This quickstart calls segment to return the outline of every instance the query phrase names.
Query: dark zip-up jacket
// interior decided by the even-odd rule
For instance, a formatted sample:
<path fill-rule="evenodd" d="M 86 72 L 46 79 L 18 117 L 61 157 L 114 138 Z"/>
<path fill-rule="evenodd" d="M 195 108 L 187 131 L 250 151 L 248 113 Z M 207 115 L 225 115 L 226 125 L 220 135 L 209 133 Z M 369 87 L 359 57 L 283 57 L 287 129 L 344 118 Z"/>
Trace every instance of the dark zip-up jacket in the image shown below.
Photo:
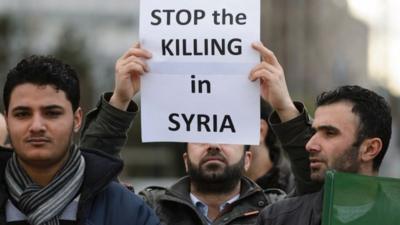
<path fill-rule="evenodd" d="M 207 223 L 205 218 L 193 204 L 190 197 L 190 178 L 187 176 L 182 178 L 169 188 L 155 187 L 149 187 L 139 193 L 144 199 L 155 211 L 159 217 L 162 224 L 179 225 L 206 225 Z M 258 214 L 270 201 L 261 188 L 248 178 L 242 176 L 241 183 L 240 198 L 225 208 L 221 214 L 212 224 L 215 225 L 239 225 L 255 224 Z"/>
<path fill-rule="evenodd" d="M 189 196 L 190 190 L 190 178 L 184 177 L 175 184 L 171 188 L 153 187 L 148 188 L 138 194 L 153 208 L 163 224 L 174 225 L 194 225 L 207 224 L 206 220 L 194 206 Z M 119 156 L 119 152 L 122 148 L 126 135 L 117 136 L 113 130 L 119 127 L 124 127 L 128 129 L 135 114 L 135 108 L 137 111 L 137 106 L 131 106 L 129 112 L 123 112 L 124 121 L 117 115 L 120 111 L 108 105 L 107 102 L 111 95 L 107 93 L 97 106 L 106 105 L 93 111 L 87 116 L 87 120 L 83 129 L 84 136 L 80 139 L 84 141 L 83 145 L 96 146 L 96 148 L 115 156 Z M 257 216 L 262 209 L 269 204 L 283 199 L 283 192 L 275 191 L 264 191 L 252 181 L 245 177 L 241 177 L 241 191 L 239 200 L 233 203 L 228 209 L 223 211 L 220 216 L 213 224 L 255 224 Z M 298 176 L 296 180 L 296 195 L 313 192 L 315 185 L 309 180 L 309 170 L 308 153 L 304 151 L 292 151 L 289 155 L 297 162 L 296 169 L 301 170 L 294 174 Z M 114 142 L 110 142 L 116 138 L 120 139 L 120 145 L 116 147 Z M 108 111 L 107 117 L 101 115 Z"/>
<path fill-rule="evenodd" d="M 304 179 L 300 182 L 296 181 L 296 185 L 303 184 L 304 186 L 298 186 L 302 193 L 311 193 L 305 195 L 289 198 L 267 207 L 261 212 L 257 224 L 262 225 L 293 225 L 297 224 L 302 225 L 318 225 L 321 223 L 322 203 L 322 196 L 321 185 L 310 180 L 310 167 L 305 168 L 301 166 L 304 162 L 299 163 L 304 159 L 302 155 L 305 151 L 305 146 L 312 134 L 311 127 L 311 120 L 306 111 L 303 104 L 295 101 L 295 104 L 300 113 L 299 116 L 289 121 L 282 123 L 275 111 L 270 117 L 270 121 L 271 127 L 280 140 L 284 149 L 288 154 L 292 169 L 296 179 Z M 309 164 L 308 156 L 307 158 L 307 164 Z"/>
<path fill-rule="evenodd" d="M 280 141 L 283 149 L 287 153 L 295 180 L 296 187 L 291 196 L 297 196 L 305 194 L 314 193 L 321 189 L 321 184 L 318 183 L 311 180 L 310 175 L 311 173 L 309 165 L 309 155 L 305 148 L 305 146 L 312 134 L 311 127 L 312 122 L 303 104 L 299 102 L 293 102 L 300 113 L 299 116 L 289 121 L 282 123 L 277 113 L 273 112 L 269 119 L 270 126 Z"/>
<path fill-rule="evenodd" d="M 271 205 L 264 209 L 260 215 L 257 222 L 258 225 L 320 225 L 322 217 L 322 208 L 323 194 L 322 190 L 317 192 L 301 196 L 289 198 Z"/>

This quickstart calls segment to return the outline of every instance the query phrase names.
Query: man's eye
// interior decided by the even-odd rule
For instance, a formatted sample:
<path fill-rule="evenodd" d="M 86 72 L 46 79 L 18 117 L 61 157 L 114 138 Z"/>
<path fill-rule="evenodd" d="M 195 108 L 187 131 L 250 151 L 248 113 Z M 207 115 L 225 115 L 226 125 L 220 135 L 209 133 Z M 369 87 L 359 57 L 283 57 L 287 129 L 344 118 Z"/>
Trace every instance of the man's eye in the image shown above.
<path fill-rule="evenodd" d="M 325 132 L 327 136 L 332 136 L 336 135 L 336 132 L 334 131 L 327 131 Z"/>
<path fill-rule="evenodd" d="M 50 117 L 56 117 L 62 114 L 61 112 L 57 111 L 50 111 L 46 112 L 46 115 Z"/>
<path fill-rule="evenodd" d="M 23 118 L 29 116 L 29 113 L 28 112 L 24 112 L 20 111 L 22 112 L 16 112 L 14 113 L 14 117 L 19 118 Z"/>

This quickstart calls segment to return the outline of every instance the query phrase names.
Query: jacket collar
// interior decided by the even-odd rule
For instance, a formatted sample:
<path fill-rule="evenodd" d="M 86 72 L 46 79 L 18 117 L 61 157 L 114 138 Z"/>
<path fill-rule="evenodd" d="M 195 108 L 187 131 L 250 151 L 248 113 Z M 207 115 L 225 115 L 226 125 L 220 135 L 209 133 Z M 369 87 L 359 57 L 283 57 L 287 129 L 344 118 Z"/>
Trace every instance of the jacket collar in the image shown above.
<path fill-rule="evenodd" d="M 184 176 L 169 188 L 167 189 L 166 193 L 171 196 L 186 200 L 186 201 L 191 202 L 190 195 L 190 177 L 188 176 Z M 253 194 L 254 193 L 262 191 L 262 189 L 254 182 L 248 178 L 244 176 L 242 176 L 241 180 L 240 195 L 239 199 L 241 199 Z"/>
<path fill-rule="evenodd" d="M 85 170 L 84 181 L 82 185 L 81 193 L 81 197 L 83 201 L 95 195 L 100 191 L 104 189 L 112 180 L 117 181 L 117 176 L 122 171 L 123 165 L 122 160 L 97 150 L 89 149 L 81 149 L 83 155 L 85 159 L 86 166 Z"/>

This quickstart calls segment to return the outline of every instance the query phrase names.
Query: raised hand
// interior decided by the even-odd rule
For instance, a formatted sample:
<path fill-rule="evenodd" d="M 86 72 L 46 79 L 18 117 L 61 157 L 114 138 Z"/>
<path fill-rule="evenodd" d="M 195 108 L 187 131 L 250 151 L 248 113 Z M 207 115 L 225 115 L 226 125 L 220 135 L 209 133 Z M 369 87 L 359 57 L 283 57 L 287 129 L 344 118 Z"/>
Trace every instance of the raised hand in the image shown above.
<path fill-rule="evenodd" d="M 133 46 L 118 59 L 115 66 L 115 85 L 114 92 L 110 100 L 110 104 L 122 110 L 126 110 L 128 106 L 130 101 L 133 97 L 140 89 L 140 77 L 149 71 L 146 61 L 152 57 L 151 53 L 145 50 L 140 48 L 140 44 L 138 43 Z"/>
<path fill-rule="evenodd" d="M 294 105 L 287 88 L 285 77 L 283 69 L 273 52 L 267 48 L 260 42 L 252 43 L 252 47 L 260 53 L 262 61 L 251 70 L 249 78 L 250 80 L 254 81 L 258 79 L 260 80 L 261 88 L 261 95 L 265 101 L 269 102 L 271 105 L 277 112 L 282 122 L 289 120 L 297 116 L 299 113 Z"/>

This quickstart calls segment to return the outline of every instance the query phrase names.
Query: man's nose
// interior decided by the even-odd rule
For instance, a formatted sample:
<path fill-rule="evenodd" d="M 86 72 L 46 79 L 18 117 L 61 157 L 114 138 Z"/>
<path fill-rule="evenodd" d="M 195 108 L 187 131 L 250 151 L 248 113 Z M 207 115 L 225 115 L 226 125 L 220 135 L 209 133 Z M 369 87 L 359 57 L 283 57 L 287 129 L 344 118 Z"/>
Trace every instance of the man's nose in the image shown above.
<path fill-rule="evenodd" d="M 209 151 L 220 151 L 221 149 L 221 148 L 220 144 L 210 144 L 208 150 Z"/>
<path fill-rule="evenodd" d="M 32 118 L 32 120 L 30 128 L 30 132 L 35 132 L 33 133 L 39 132 L 43 132 L 45 129 L 45 122 L 43 118 L 39 115 L 34 115 Z"/>
<path fill-rule="evenodd" d="M 317 134 L 317 133 L 312 136 L 311 137 L 307 143 L 305 147 L 307 151 L 311 153 L 312 152 L 318 152 L 322 149 L 321 148 L 319 141 L 319 138 Z"/>

